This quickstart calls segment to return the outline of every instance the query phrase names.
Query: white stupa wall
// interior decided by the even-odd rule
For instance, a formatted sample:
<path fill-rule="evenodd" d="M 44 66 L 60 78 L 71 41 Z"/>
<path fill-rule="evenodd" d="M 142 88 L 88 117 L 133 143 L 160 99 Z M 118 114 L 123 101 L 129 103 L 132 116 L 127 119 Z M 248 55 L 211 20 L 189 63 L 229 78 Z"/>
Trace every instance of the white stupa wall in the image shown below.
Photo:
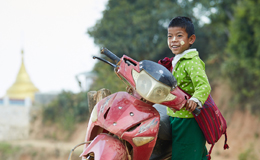
<path fill-rule="evenodd" d="M 23 104 L 16 104 L 10 100 L 6 97 L 5 97 L 0 104 L 0 141 L 17 140 L 22 139 L 26 139 L 29 137 L 30 123 L 30 113 L 31 103 L 30 99 L 25 99 Z"/>

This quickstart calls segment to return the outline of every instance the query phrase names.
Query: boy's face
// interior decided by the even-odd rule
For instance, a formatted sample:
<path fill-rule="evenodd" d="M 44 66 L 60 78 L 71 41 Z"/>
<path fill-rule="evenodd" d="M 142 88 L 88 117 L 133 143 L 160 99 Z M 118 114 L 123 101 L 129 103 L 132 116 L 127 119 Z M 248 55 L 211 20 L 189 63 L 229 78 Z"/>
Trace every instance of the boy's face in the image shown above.
<path fill-rule="evenodd" d="M 194 43 L 197 36 L 193 35 L 188 38 L 188 34 L 184 28 L 178 27 L 169 27 L 168 30 L 168 46 L 172 52 L 172 53 L 176 55 L 181 53 L 188 49 L 189 49 L 190 45 Z"/>

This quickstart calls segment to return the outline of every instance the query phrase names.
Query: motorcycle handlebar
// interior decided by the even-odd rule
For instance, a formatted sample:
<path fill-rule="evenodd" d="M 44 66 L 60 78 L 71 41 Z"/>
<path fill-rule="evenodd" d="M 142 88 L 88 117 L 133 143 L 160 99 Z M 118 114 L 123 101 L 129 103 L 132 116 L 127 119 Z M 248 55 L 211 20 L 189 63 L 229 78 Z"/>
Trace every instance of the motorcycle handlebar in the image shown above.
<path fill-rule="evenodd" d="M 101 50 L 101 54 L 105 54 L 106 56 L 112 60 L 117 64 L 120 60 L 120 58 L 118 57 L 106 48 L 103 47 Z"/>
<path fill-rule="evenodd" d="M 197 116 L 200 114 L 201 110 L 198 108 L 194 108 L 196 109 L 192 112 Z"/>

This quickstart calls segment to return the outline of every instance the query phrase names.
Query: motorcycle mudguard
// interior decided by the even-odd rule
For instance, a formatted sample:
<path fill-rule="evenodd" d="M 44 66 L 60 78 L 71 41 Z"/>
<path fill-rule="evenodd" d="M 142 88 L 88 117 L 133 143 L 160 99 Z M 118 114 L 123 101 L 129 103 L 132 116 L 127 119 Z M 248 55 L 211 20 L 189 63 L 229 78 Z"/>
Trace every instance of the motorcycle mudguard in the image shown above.
<path fill-rule="evenodd" d="M 95 137 L 95 138 L 84 150 L 80 156 L 80 157 L 84 156 L 84 157 L 88 155 L 89 153 L 93 152 L 94 154 L 95 160 L 127 160 L 127 152 L 126 148 L 121 141 L 107 134 L 100 134 Z"/>

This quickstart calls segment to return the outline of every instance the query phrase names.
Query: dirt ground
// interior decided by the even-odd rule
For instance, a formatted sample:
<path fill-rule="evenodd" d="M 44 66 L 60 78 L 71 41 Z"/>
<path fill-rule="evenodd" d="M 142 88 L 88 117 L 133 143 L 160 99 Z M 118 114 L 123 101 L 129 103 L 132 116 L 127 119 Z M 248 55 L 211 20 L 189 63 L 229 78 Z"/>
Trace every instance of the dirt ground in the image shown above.
<path fill-rule="evenodd" d="M 223 135 L 220 140 L 216 144 L 212 152 L 212 160 L 260 160 L 260 126 L 259 128 L 260 122 L 260 118 L 251 114 L 248 110 L 244 111 L 237 110 L 231 113 L 227 108 L 233 105 L 229 103 L 233 94 L 231 92 L 228 86 L 224 84 L 217 84 L 214 88 L 212 95 L 216 103 L 220 109 L 226 119 L 228 127 L 227 132 L 229 149 L 225 150 L 223 148 L 225 139 Z M 211 146 L 207 145 L 207 149 Z"/>
<path fill-rule="evenodd" d="M 61 160 L 68 159 L 71 149 L 73 149 L 76 145 L 81 143 L 84 142 L 86 130 L 87 122 L 83 122 L 85 123 L 78 124 L 72 136 L 67 140 L 55 140 L 48 138 L 43 138 L 45 133 L 39 133 L 35 130 L 38 134 L 36 136 L 34 132 L 29 139 L 21 140 L 9 141 L 8 143 L 14 146 L 17 146 L 21 148 L 19 152 L 20 156 L 9 156 L 11 157 L 20 160 L 47 160 L 45 159 L 52 160 Z M 80 160 L 79 156 L 83 150 L 83 146 L 79 146 L 79 147 L 75 149 L 72 160 Z M 53 129 L 54 128 L 49 128 L 50 133 Z M 42 130 L 48 130 L 46 128 Z"/>
<path fill-rule="evenodd" d="M 224 143 L 224 135 L 216 144 L 212 152 L 211 159 L 214 160 L 260 160 L 260 126 L 260 121 L 258 117 L 254 116 L 248 111 L 241 111 L 237 110 L 232 113 L 227 110 L 230 105 L 229 99 L 233 96 L 229 89 L 228 85 L 215 85 L 212 95 L 216 103 L 220 109 L 227 121 L 228 127 L 227 131 L 228 139 L 228 144 L 230 148 L 226 150 L 223 149 Z M 71 149 L 78 144 L 84 141 L 86 131 L 87 127 L 87 121 L 81 124 L 77 124 L 76 128 L 72 136 L 68 137 L 70 138 L 65 141 L 59 140 L 52 140 L 44 137 L 44 133 L 53 131 L 55 131 L 55 128 L 41 128 L 40 118 L 34 122 L 32 126 L 31 136 L 29 139 L 25 140 L 14 141 L 8 142 L 14 146 L 19 146 L 23 149 L 18 153 L 21 155 L 15 157 L 15 159 L 22 160 L 43 160 L 41 159 L 55 160 L 68 159 L 68 156 Z M 77 160 L 83 148 L 84 147 L 80 147 L 75 151 L 73 159 Z M 207 145 L 208 150 L 211 145 Z M 63 133 L 58 133 L 61 135 Z"/>

